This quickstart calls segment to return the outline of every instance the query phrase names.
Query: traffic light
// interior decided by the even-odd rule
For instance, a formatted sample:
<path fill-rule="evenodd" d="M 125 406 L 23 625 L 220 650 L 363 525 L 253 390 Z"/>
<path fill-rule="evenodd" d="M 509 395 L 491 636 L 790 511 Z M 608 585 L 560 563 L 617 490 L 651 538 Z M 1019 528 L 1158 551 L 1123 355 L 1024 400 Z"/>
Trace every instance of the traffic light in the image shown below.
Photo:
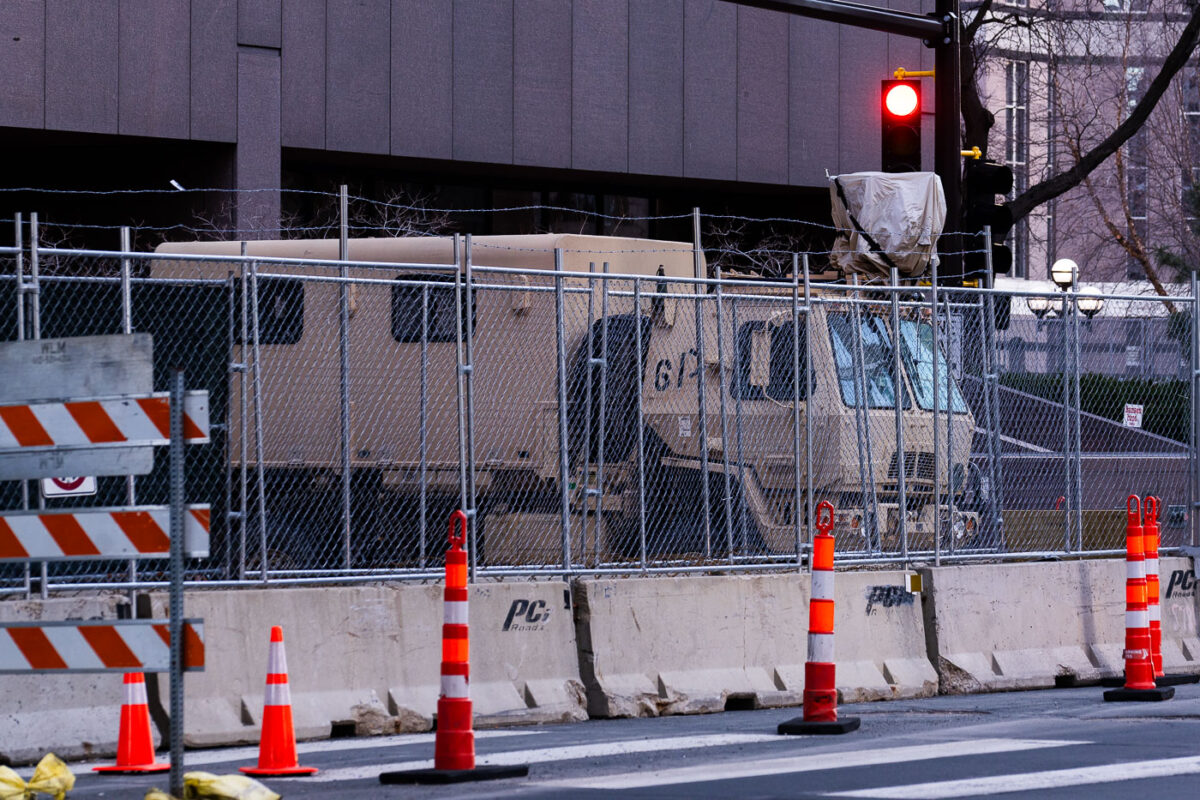
<path fill-rule="evenodd" d="M 966 278 L 982 276 L 986 271 L 983 231 L 985 226 L 991 226 L 993 271 L 998 274 L 1008 273 L 1012 265 L 1012 251 L 1003 243 L 1013 225 L 1012 213 L 1004 202 L 996 203 L 997 195 L 1007 195 L 1013 188 L 1013 172 L 1008 166 L 980 159 L 968 158 L 965 166 L 962 192 L 964 271 Z"/>
<path fill-rule="evenodd" d="M 881 169 L 885 172 L 908 172 L 921 170 L 921 88 L 919 80 L 899 80 L 887 79 L 881 81 Z"/>

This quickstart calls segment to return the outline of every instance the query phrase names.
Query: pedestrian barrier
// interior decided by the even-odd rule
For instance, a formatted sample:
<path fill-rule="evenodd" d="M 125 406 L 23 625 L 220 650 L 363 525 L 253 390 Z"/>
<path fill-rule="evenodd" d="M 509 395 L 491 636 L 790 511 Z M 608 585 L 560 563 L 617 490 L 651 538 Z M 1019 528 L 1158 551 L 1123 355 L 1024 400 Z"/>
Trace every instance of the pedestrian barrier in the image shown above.
<path fill-rule="evenodd" d="M 1125 647 L 1123 653 L 1125 669 L 1125 682 L 1123 688 L 1110 689 L 1103 694 L 1106 701 L 1159 701 L 1169 699 L 1174 695 L 1174 688 L 1160 688 L 1156 686 L 1152 656 L 1151 634 L 1145 559 L 1144 535 L 1141 499 L 1134 494 L 1127 498 L 1127 515 Z"/>
<path fill-rule="evenodd" d="M 449 546 L 445 556 L 444 610 L 442 632 L 441 691 L 438 701 L 438 721 L 435 742 L 434 768 L 430 770 L 413 770 L 380 773 L 379 779 L 382 784 L 411 783 L 451 783 L 528 775 L 528 765 L 501 765 L 477 766 L 475 760 L 472 708 L 470 689 L 468 602 L 468 563 L 466 550 L 467 516 L 459 509 L 451 515 L 448 534 Z"/>
<path fill-rule="evenodd" d="M 1143 527 L 1143 544 L 1147 591 L 1147 605 L 1152 669 L 1155 680 L 1166 675 L 1163 671 L 1161 615 L 1159 569 L 1159 532 L 1157 520 L 1159 509 L 1159 500 L 1153 496 L 1147 496 L 1144 501 Z"/>
<path fill-rule="evenodd" d="M 835 618 L 834 579 L 834 538 L 831 534 L 834 522 L 834 509 L 831 503 L 824 501 L 818 505 L 816 516 L 817 533 L 812 541 L 812 586 L 809 609 L 808 658 L 805 667 L 803 716 L 778 725 L 779 734 L 837 734 L 850 732 L 859 728 L 860 719 L 856 717 L 838 719 L 834 653 L 834 622 Z"/>
<path fill-rule="evenodd" d="M 167 771 L 170 764 L 156 761 L 144 675 L 139 672 L 125 673 L 123 681 L 124 695 L 121 712 L 116 764 L 93 767 L 94 771 L 105 773 L 135 773 Z"/>
<path fill-rule="evenodd" d="M 241 767 L 239 771 L 253 775 L 310 775 L 318 772 L 317 768 L 300 766 L 298 762 L 287 667 L 282 628 L 275 625 L 271 630 L 265 697 L 264 701 L 258 763 L 253 767 Z"/>
<path fill-rule="evenodd" d="M 1159 548 L 1160 540 L 1158 519 L 1162 509 L 1160 498 L 1148 495 L 1144 503 L 1143 535 L 1146 565 L 1151 645 L 1151 653 L 1156 687 L 1169 686 L 1200 682 L 1200 675 L 1175 672 L 1171 674 L 1164 673 L 1164 662 Z M 1178 665 L 1183 655 L 1181 646 L 1177 643 L 1173 649 L 1173 666 Z M 1192 651 L 1200 659 L 1200 649 L 1192 645 Z"/>

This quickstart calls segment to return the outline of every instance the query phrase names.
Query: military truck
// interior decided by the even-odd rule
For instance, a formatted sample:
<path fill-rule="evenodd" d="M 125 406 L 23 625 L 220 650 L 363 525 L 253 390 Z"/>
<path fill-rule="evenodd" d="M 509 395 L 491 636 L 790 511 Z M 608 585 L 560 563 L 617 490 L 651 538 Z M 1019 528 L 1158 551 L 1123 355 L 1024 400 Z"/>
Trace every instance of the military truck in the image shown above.
<path fill-rule="evenodd" d="M 975 421 L 942 363 L 941 411 L 935 423 L 930 327 L 925 311 L 906 305 L 899 324 L 904 385 L 893 386 L 891 300 L 813 283 L 811 311 L 793 314 L 793 281 L 744 276 L 715 288 L 703 260 L 688 243 L 568 234 L 473 237 L 470 253 L 447 237 L 353 239 L 349 243 L 350 267 L 342 284 L 337 265 L 287 263 L 280 259 L 337 260 L 337 240 L 169 243 L 159 246 L 153 277 L 231 278 L 237 316 L 250 269 L 243 263 L 191 260 L 188 255 L 252 256 L 259 312 L 258 343 L 261 449 L 274 566 L 316 564 L 337 548 L 341 515 L 341 350 L 339 344 L 339 292 L 345 290 L 354 566 L 401 566 L 440 549 L 446 512 L 460 504 L 458 368 L 470 327 L 478 559 L 484 564 L 559 564 L 562 510 L 555 251 L 561 251 L 562 325 L 565 347 L 569 501 L 574 561 L 593 564 L 628 560 L 646 553 L 687 558 L 796 552 L 796 514 L 803 524 L 810 480 L 814 500 L 835 502 L 840 547 L 871 549 L 897 547 L 900 471 L 905 477 L 910 549 L 931 548 L 934 515 L 940 513 L 946 536 L 975 527 L 977 514 L 959 508 L 950 519 L 949 484 L 962 491 Z M 257 465 L 253 419 L 253 368 L 230 378 L 229 452 L 235 476 Z M 233 363 L 253 365 L 254 326 L 238 317 L 232 324 Z M 812 475 L 794 470 L 797 439 L 811 428 Z M 896 452 L 896 396 L 902 404 L 903 453 Z M 941 464 L 934 463 L 934 424 L 941 425 Z M 934 497 L 934 471 L 941 475 L 942 497 Z M 470 257 L 470 304 L 465 286 Z"/>

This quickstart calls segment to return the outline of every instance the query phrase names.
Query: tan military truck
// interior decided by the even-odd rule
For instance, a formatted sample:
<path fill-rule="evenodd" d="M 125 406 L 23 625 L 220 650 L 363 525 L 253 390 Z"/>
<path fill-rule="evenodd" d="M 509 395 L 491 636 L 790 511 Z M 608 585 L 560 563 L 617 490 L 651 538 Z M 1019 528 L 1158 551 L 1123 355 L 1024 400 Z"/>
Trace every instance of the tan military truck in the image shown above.
<path fill-rule="evenodd" d="M 420 552 L 440 553 L 446 512 L 460 503 L 458 365 L 469 321 L 479 563 L 514 565 L 561 563 L 560 438 L 555 250 L 561 250 L 569 468 L 568 486 L 573 562 L 593 565 L 637 559 L 643 549 L 658 559 L 795 553 L 797 513 L 803 521 L 810 476 L 803 470 L 804 433 L 811 428 L 813 501 L 831 500 L 838 509 L 839 548 L 897 549 L 899 475 L 905 474 L 910 549 L 931 549 L 934 515 L 941 511 L 944 536 L 975 527 L 977 514 L 959 510 L 949 519 L 947 482 L 962 490 L 975 422 L 952 380 L 938 394 L 941 464 L 935 463 L 933 361 L 927 312 L 905 306 L 899 323 L 904 385 L 894 387 L 891 300 L 813 283 L 811 312 L 793 315 L 793 283 L 744 276 L 721 287 L 691 279 L 708 271 L 686 243 L 582 235 L 476 236 L 471 243 L 471 303 L 466 304 L 466 250 L 448 237 L 351 239 L 350 254 L 349 284 L 340 283 L 338 266 L 282 263 L 280 259 L 337 260 L 337 240 L 249 241 L 244 246 L 256 261 L 262 454 L 270 545 L 275 566 L 318 562 L 337 546 L 341 507 L 342 373 L 339 339 L 339 290 L 345 286 L 348 417 L 355 566 L 411 566 Z M 160 277 L 230 278 L 237 288 L 248 269 L 241 263 L 194 261 L 185 255 L 239 255 L 241 241 L 162 244 L 151 272 Z M 253 417 L 252 382 L 232 376 L 229 459 L 236 473 L 256 466 Z M 240 290 L 234 301 L 234 362 L 252 364 L 253 325 L 242 327 Z M 904 452 L 897 454 L 896 395 L 901 401 Z M 426 549 L 418 548 L 420 508 L 426 522 Z M 812 375 L 793 371 L 797 351 Z M 934 471 L 941 475 L 942 498 L 934 495 Z"/>

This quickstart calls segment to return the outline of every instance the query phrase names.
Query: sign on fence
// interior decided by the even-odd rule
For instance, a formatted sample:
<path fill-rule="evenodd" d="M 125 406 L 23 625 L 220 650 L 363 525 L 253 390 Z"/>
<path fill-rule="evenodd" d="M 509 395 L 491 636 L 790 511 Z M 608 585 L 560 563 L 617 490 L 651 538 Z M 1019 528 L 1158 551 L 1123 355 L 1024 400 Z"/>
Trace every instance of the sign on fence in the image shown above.
<path fill-rule="evenodd" d="M 1124 408 L 1124 423 L 1126 427 L 1142 429 L 1142 422 L 1144 406 L 1140 404 L 1126 404 Z"/>

